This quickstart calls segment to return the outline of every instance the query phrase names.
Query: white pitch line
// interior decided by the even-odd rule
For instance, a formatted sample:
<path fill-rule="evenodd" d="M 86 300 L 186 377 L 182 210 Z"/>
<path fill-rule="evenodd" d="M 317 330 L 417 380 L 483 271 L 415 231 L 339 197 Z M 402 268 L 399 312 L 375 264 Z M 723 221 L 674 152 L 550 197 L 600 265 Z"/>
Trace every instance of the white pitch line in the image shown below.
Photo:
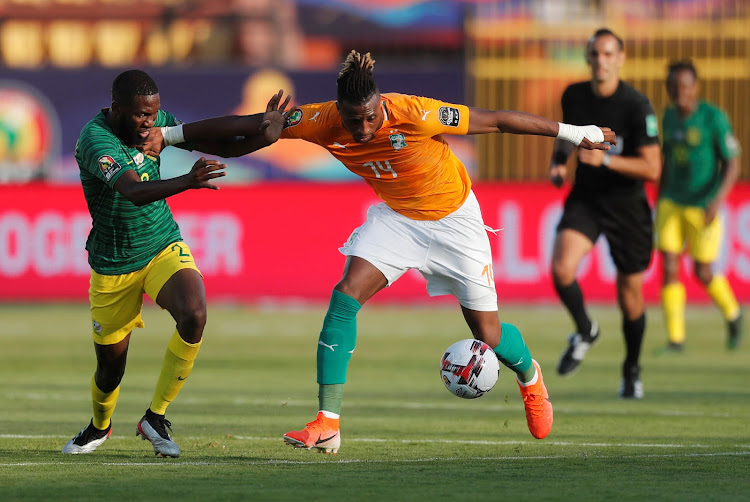
<path fill-rule="evenodd" d="M 518 413 L 524 410 L 520 402 L 496 404 L 442 403 L 405 402 L 399 403 L 372 401 L 362 402 L 354 400 L 348 402 L 347 406 L 364 408 L 377 406 L 381 408 L 398 410 L 472 411 L 482 413 Z M 728 412 L 712 412 L 666 409 L 668 410 L 638 410 L 638 413 L 646 416 L 667 417 L 685 417 L 731 419 L 745 419 L 750 420 L 750 415 L 736 414 Z M 269 409 L 287 406 L 292 407 L 314 407 L 318 405 L 318 401 L 308 400 L 288 400 L 241 398 L 232 398 L 232 404 L 239 406 L 265 407 Z M 633 414 L 633 408 L 620 407 L 616 404 L 612 403 L 613 408 L 555 407 L 555 412 L 559 414 L 568 414 L 575 415 L 590 414 L 619 416 Z M 19 400 L 42 401 L 57 401 L 64 402 L 66 398 L 58 393 L 8 393 L 0 393 L 0 398 L 10 401 Z M 208 399 L 188 397 L 181 400 L 182 403 L 197 405 L 211 405 Z"/>
<path fill-rule="evenodd" d="M 716 448 L 721 445 L 703 444 L 640 443 L 618 443 L 559 441 L 542 441 L 510 440 L 500 441 L 478 440 L 420 439 L 357 438 L 356 438 L 347 437 L 346 441 L 368 443 L 408 443 L 427 444 L 431 443 L 448 444 L 486 445 L 490 446 L 517 445 L 558 446 L 598 447 L 613 448 Z M 187 440 L 220 440 L 281 441 L 281 437 L 269 437 L 233 435 L 229 437 L 189 436 L 181 438 Z M 70 436 L 52 435 L 26 435 L 0 434 L 0 439 L 65 439 Z M 733 448 L 750 449 L 750 444 L 734 444 Z M 112 435 L 110 439 L 128 439 L 132 436 Z"/>
<path fill-rule="evenodd" d="M 318 465 L 322 463 L 349 464 L 422 463 L 473 460 L 482 461 L 510 461 L 576 459 L 581 458 L 581 455 L 573 455 L 555 456 L 548 455 L 544 456 L 503 456 L 481 457 L 432 457 L 409 459 L 335 459 L 316 461 L 317 460 L 301 461 L 272 459 L 241 462 L 197 462 L 173 461 L 167 460 L 155 462 L 96 462 L 88 465 L 105 466 L 132 467 L 147 466 L 151 468 L 156 467 L 203 466 L 219 466 L 236 465 L 240 466 L 257 465 Z M 728 452 L 643 455 L 650 458 L 682 458 L 732 456 L 750 456 L 750 452 Z M 0 467 L 57 465 L 66 466 L 74 465 L 80 467 L 80 463 L 62 462 L 21 462 L 19 463 L 0 463 Z M 622 459 L 621 455 L 615 456 L 597 456 L 596 459 Z"/>

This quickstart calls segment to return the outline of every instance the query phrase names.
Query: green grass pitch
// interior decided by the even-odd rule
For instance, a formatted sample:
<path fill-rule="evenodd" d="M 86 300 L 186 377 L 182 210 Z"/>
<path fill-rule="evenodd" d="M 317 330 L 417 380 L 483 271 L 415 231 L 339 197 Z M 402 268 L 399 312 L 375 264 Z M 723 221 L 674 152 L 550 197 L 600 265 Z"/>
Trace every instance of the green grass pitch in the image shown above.
<path fill-rule="evenodd" d="M 316 413 L 315 350 L 325 307 L 257 309 L 211 305 L 204 345 L 191 377 L 167 413 L 183 455 L 177 459 L 155 458 L 150 444 L 135 437 L 135 426 L 149 403 L 173 324 L 167 313 L 149 306 L 144 311 L 146 328 L 135 332 L 110 439 L 92 455 L 61 455 L 60 448 L 91 418 L 89 382 L 95 367 L 87 305 L 0 305 L 0 500 L 390 500 L 658 500 L 750 500 L 750 342 L 733 353 L 725 349 L 725 326 L 717 311 L 709 307 L 688 308 L 688 340 L 684 354 L 660 355 L 665 339 L 660 310 L 649 309 L 642 363 L 645 400 L 635 402 L 616 399 L 623 348 L 619 314 L 613 307 L 592 307 L 603 334 L 577 373 L 562 379 L 554 371 L 572 324 L 560 306 L 501 307 L 501 319 L 518 325 L 542 368 L 555 410 L 555 425 L 548 439 L 537 441 L 527 431 L 521 398 L 512 373 L 502 366 L 497 386 L 478 400 L 462 400 L 447 393 L 438 376 L 439 360 L 446 346 L 469 335 L 458 308 L 366 306 L 360 314 L 357 349 L 350 366 L 342 416 L 342 447 L 337 456 L 327 456 L 283 445 L 282 433 L 304 426 Z"/>

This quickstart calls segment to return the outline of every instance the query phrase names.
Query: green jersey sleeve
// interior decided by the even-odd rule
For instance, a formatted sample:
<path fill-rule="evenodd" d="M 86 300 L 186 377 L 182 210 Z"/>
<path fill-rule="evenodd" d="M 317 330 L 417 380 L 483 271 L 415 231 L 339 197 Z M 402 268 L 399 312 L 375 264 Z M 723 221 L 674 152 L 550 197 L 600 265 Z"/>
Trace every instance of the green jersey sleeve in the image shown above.
<path fill-rule="evenodd" d="M 83 143 L 83 147 L 85 152 L 83 166 L 86 170 L 107 184 L 108 186 L 113 187 L 118 179 L 125 171 L 134 169 L 123 148 L 121 142 L 111 133 L 109 134 L 97 134 L 94 141 L 86 142 L 83 137 L 79 140 L 79 144 Z"/>

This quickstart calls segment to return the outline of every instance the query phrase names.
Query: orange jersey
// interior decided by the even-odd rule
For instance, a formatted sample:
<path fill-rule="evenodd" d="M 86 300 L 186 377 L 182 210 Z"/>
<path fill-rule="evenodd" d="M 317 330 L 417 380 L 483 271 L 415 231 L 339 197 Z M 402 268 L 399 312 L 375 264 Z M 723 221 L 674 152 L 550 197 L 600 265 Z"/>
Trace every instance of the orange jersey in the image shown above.
<path fill-rule="evenodd" d="M 290 116 L 281 137 L 302 139 L 322 146 L 354 173 L 363 178 L 389 207 L 403 215 L 416 220 L 437 220 L 453 212 L 461 206 L 469 194 L 471 182 L 463 164 L 453 153 L 441 134 L 465 135 L 468 130 L 469 110 L 466 106 L 447 103 L 429 98 L 390 93 L 381 95 L 384 118 L 383 125 L 368 143 L 356 143 L 349 132 L 343 127 L 334 101 L 304 105 Z"/>

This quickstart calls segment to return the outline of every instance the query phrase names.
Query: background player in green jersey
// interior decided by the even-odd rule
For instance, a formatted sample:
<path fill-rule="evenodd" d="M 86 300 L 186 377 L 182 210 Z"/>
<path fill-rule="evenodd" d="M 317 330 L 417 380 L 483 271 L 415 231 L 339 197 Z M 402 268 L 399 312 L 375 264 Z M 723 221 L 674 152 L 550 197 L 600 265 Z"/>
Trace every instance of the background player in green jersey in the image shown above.
<path fill-rule="evenodd" d="M 82 130 L 75 151 L 85 198 L 92 218 L 92 227 L 86 245 L 92 270 L 89 293 L 97 367 L 91 382 L 93 417 L 89 425 L 63 447 L 63 453 L 91 453 L 111 435 L 111 419 L 119 394 L 119 386 L 125 370 L 130 335 L 134 327 L 143 327 L 141 312 L 144 292 L 176 320 L 176 327 L 168 346 L 151 404 L 137 426 L 137 434 L 151 442 L 157 455 L 177 457 L 181 451 L 166 430 L 172 426 L 165 418 L 166 408 L 179 392 L 191 371 L 200 346 L 207 316 L 204 284 L 200 273 L 165 200 L 169 196 L 191 189 L 219 189 L 211 181 L 225 175 L 224 165 L 215 160 L 199 159 L 187 174 L 172 179 L 160 180 L 160 158 L 144 154 L 142 150 L 151 128 L 177 126 L 178 138 L 170 137 L 179 146 L 225 157 L 249 153 L 277 140 L 287 115 L 284 111 L 290 99 L 279 105 L 283 92 L 272 97 L 265 113 L 242 117 L 221 117 L 180 126 L 174 116 L 160 109 L 159 89 L 152 78 L 141 70 L 128 70 L 117 76 L 113 82 L 111 108 L 102 109 Z M 223 142 L 204 140 L 210 137 L 234 138 Z"/>
<path fill-rule="evenodd" d="M 663 258 L 663 279 L 662 300 L 668 335 L 668 350 L 681 350 L 685 339 L 685 313 L 686 295 L 684 286 L 679 280 L 679 258 L 686 244 L 694 263 L 694 274 L 723 314 L 728 324 L 728 348 L 736 348 L 740 341 L 742 324 L 741 309 L 726 278 L 722 274 L 712 273 L 712 266 L 718 254 L 722 236 L 722 218 L 718 209 L 733 187 L 738 174 L 737 156 L 740 151 L 730 124 L 724 112 L 715 106 L 699 99 L 699 84 L 696 70 L 690 60 L 670 64 L 666 83 L 669 96 L 673 104 L 665 110 L 663 121 L 663 167 L 657 209 L 657 246 Z"/>

